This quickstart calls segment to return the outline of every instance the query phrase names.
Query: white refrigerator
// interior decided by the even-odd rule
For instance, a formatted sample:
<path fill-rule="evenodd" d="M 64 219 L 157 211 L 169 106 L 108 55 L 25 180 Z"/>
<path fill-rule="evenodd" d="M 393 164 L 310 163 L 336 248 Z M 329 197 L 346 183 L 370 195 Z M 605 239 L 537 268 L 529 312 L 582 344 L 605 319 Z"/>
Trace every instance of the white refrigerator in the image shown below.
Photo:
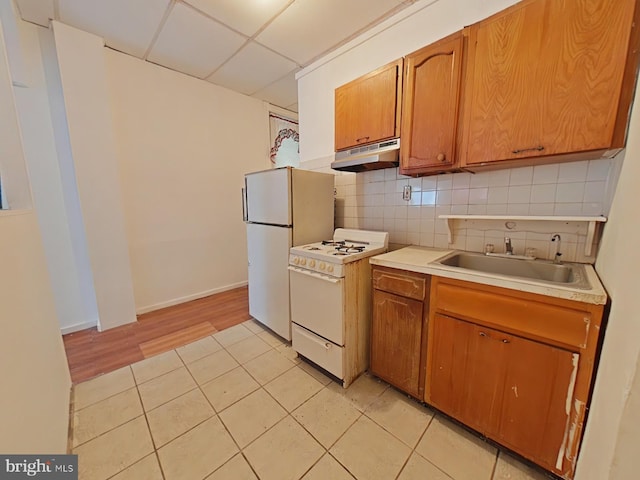
<path fill-rule="evenodd" d="M 249 314 L 284 339 L 291 340 L 291 331 L 288 260 L 290 247 L 332 238 L 334 223 L 334 175 L 285 167 L 247 174 L 243 191 L 243 214 L 247 229 L 248 265 Z"/>

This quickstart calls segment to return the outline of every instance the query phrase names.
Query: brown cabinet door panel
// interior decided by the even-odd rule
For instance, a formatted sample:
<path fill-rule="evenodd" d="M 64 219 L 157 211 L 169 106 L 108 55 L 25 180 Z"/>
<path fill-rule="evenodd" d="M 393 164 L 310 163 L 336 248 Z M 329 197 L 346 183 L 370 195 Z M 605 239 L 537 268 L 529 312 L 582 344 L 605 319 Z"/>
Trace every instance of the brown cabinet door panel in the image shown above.
<path fill-rule="evenodd" d="M 463 42 L 462 31 L 451 37 L 420 50 L 406 57 L 406 80 L 404 92 L 402 135 L 403 144 L 402 148 L 401 167 L 402 173 L 413 174 L 422 173 L 427 167 L 449 167 L 455 162 L 456 148 L 456 139 Z"/>
<path fill-rule="evenodd" d="M 400 389 L 416 397 L 420 396 L 419 388 L 421 360 L 421 349 L 423 314 L 423 302 L 380 291 L 374 289 L 373 298 L 373 319 L 372 323 L 370 368 L 373 373 Z"/>
<path fill-rule="evenodd" d="M 505 445 L 520 452 L 525 452 L 529 458 L 535 458 L 537 462 L 550 469 L 555 467 L 564 438 L 564 433 L 567 427 L 568 409 L 571 403 L 577 370 L 579 355 L 557 348 L 506 334 L 501 334 L 507 346 L 506 369 L 502 393 L 500 422 L 497 430 L 496 439 Z"/>
<path fill-rule="evenodd" d="M 567 408 L 573 397 L 579 357 L 571 352 L 443 315 L 435 314 L 430 345 L 433 350 L 427 386 L 430 395 L 426 401 L 480 432 L 553 471 L 562 449 L 568 416 Z"/>
<path fill-rule="evenodd" d="M 472 26 L 470 30 L 470 64 L 471 78 L 467 79 L 468 107 L 462 163 L 466 165 L 497 161 L 611 148 L 625 68 L 635 2 L 631 0 L 578 0 L 568 1 L 546 0 L 523 1 L 504 12 Z"/>
<path fill-rule="evenodd" d="M 352 147 L 376 142 L 397 136 L 399 127 L 397 115 L 399 111 L 397 103 L 401 77 L 402 61 L 400 60 L 336 89 L 335 94 L 335 151 L 341 150 Z"/>

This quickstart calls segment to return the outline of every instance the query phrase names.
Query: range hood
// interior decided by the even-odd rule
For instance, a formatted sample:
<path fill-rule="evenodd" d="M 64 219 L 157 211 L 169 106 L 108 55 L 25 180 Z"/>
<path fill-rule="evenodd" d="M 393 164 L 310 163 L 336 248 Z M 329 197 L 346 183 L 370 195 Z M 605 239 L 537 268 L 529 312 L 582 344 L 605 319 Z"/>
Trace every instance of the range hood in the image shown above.
<path fill-rule="evenodd" d="M 335 161 L 331 163 L 331 168 L 335 170 L 354 172 L 360 172 L 379 169 L 397 167 L 399 163 L 400 138 L 396 138 L 378 143 L 355 148 L 335 153 Z"/>

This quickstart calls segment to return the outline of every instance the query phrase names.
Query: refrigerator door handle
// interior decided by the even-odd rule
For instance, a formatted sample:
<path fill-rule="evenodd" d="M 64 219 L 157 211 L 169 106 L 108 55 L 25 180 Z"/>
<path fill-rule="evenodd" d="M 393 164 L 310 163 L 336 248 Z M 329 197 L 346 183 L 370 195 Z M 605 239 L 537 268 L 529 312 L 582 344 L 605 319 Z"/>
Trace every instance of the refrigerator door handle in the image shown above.
<path fill-rule="evenodd" d="M 242 205 L 243 221 L 246 222 L 248 221 L 247 197 L 246 188 L 246 187 L 242 187 Z"/>

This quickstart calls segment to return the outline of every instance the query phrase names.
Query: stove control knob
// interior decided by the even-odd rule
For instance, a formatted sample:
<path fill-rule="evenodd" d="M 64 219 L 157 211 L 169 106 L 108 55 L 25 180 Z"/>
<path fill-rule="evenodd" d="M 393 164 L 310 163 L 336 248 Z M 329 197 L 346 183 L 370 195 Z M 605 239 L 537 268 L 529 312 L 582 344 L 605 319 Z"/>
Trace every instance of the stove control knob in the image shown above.
<path fill-rule="evenodd" d="M 307 259 L 303 258 L 301 259 L 300 260 L 300 265 L 305 266 L 306 264 L 306 260 Z"/>
<path fill-rule="evenodd" d="M 296 265 L 298 265 L 300 261 L 301 260 L 297 257 L 294 257 L 293 259 L 293 263 Z"/>
<path fill-rule="evenodd" d="M 334 271 L 334 267 L 331 265 L 330 265 L 327 267 L 327 271 L 330 273 Z"/>
<path fill-rule="evenodd" d="M 319 265 L 319 269 L 322 271 L 324 271 L 326 267 L 326 264 L 324 262 L 320 262 Z"/>
<path fill-rule="evenodd" d="M 316 262 L 314 261 L 316 260 L 310 260 L 309 263 L 309 267 L 311 268 L 315 267 Z"/>

